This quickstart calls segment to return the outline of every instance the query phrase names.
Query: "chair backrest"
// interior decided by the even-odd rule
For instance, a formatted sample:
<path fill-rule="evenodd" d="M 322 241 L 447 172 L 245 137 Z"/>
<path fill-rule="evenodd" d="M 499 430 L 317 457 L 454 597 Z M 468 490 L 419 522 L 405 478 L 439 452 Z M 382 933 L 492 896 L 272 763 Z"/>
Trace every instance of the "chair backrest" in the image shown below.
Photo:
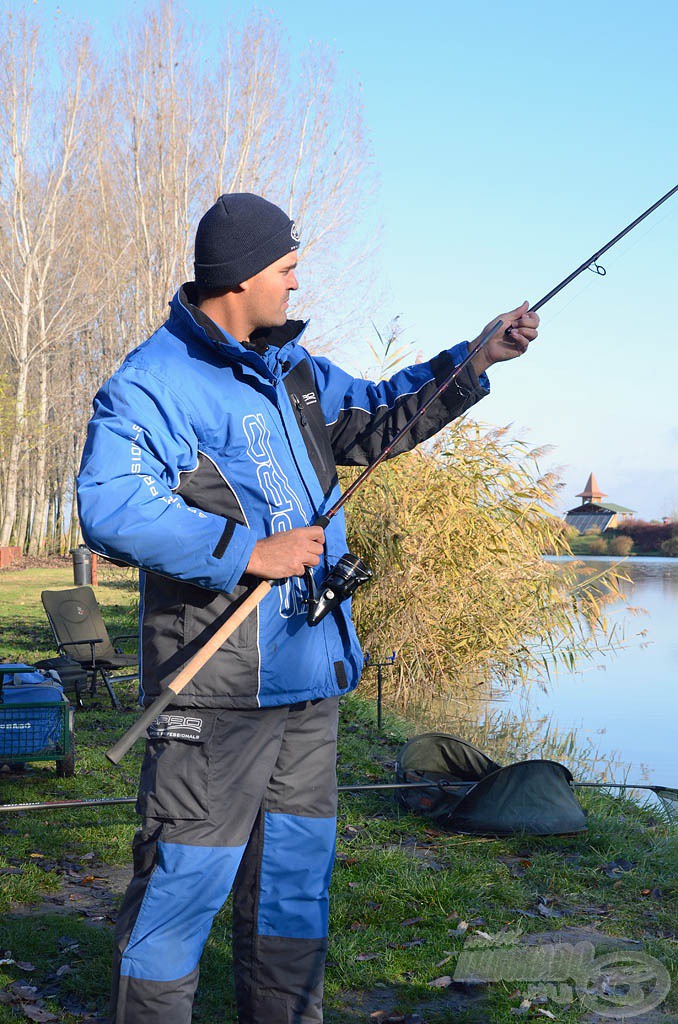
<path fill-rule="evenodd" d="M 94 660 L 107 660 L 116 653 L 111 643 L 93 590 L 88 585 L 64 590 L 52 591 L 46 590 L 41 593 L 41 599 L 56 640 L 58 644 L 70 644 L 65 649 L 66 654 L 78 661 L 91 663 L 92 653 L 90 644 L 78 642 L 99 639 L 102 643 L 97 643 L 94 648 Z"/>

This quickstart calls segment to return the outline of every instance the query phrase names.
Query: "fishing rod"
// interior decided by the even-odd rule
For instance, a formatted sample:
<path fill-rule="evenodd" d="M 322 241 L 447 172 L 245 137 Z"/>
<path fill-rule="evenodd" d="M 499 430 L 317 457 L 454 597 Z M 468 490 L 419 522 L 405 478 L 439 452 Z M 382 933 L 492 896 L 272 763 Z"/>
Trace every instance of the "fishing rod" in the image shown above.
<path fill-rule="evenodd" d="M 233 611 L 227 609 L 220 625 L 210 638 L 116 744 L 106 752 L 107 759 L 116 765 L 134 743 L 143 736 L 147 729 L 259 604 L 271 589 L 275 581 L 262 580 Z M 503 325 L 500 318 L 487 328 L 474 345 L 469 346 L 469 353 L 450 373 L 371 464 L 367 466 L 329 509 L 314 520 L 313 524 L 325 529 L 340 510 L 409 433 L 423 415 L 445 392 Z M 352 595 L 359 586 L 371 579 L 372 573 L 362 559 L 348 552 L 337 561 L 319 589 L 309 569 L 305 575 L 309 592 L 307 622 L 313 627 L 340 603 Z M 529 311 L 536 312 L 587 268 L 594 267 L 601 273 L 596 261 L 622 238 L 678 191 L 676 185 L 532 306 Z M 511 334 L 510 324 L 505 333 Z"/>
<path fill-rule="evenodd" d="M 80 809 L 98 806 L 127 805 L 136 803 L 137 797 L 104 798 L 94 798 L 6 804 L 0 804 L 0 813 L 5 813 L 23 811 L 69 809 Z M 466 788 L 467 783 L 456 784 L 452 782 L 428 780 L 424 782 L 358 784 L 354 786 L 346 785 L 337 787 L 338 793 L 383 790 L 418 789 L 434 786 L 445 791 L 460 786 Z"/>
<path fill-rule="evenodd" d="M 373 783 L 338 786 L 338 793 L 353 793 L 417 789 L 436 789 L 446 794 L 455 795 L 463 795 L 474 787 L 477 783 L 473 782 L 458 782 L 442 779 L 436 780 L 423 778 L 417 782 Z M 94 798 L 6 804 L 0 804 L 0 813 L 27 811 L 69 809 L 80 809 L 98 806 L 129 805 L 136 803 L 137 797 L 120 797 L 116 798 Z M 625 783 L 621 784 L 602 782 L 571 782 L 572 786 L 578 788 L 623 789 L 651 790 L 667 806 L 678 805 L 678 789 L 659 785 Z"/>
<path fill-rule="evenodd" d="M 600 276 L 606 276 L 606 270 L 598 264 L 597 260 L 640 223 L 678 191 L 678 185 L 676 185 L 628 225 L 613 238 L 546 294 L 528 310 L 534 313 L 544 305 L 583 272 L 587 269 L 591 269 Z"/>

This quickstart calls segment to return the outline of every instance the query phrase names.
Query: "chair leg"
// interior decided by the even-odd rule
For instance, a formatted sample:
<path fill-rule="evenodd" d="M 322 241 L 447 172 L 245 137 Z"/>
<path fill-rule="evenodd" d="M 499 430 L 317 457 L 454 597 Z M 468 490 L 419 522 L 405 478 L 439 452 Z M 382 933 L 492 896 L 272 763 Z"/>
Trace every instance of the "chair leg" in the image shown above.
<path fill-rule="evenodd" d="M 88 671 L 90 671 L 89 683 L 89 687 L 88 691 L 91 696 L 96 695 L 97 691 L 96 680 L 98 671 L 96 668 L 92 668 Z"/>
<path fill-rule="evenodd" d="M 110 698 L 113 708 L 119 711 L 122 711 L 122 706 L 116 694 L 106 673 L 103 669 L 98 669 L 101 675 Z"/>

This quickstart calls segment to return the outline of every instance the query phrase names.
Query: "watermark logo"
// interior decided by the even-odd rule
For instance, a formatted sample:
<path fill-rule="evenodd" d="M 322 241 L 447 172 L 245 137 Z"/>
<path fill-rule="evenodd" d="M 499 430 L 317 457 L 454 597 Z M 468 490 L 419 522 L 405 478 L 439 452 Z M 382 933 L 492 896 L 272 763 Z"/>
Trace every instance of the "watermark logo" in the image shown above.
<path fill-rule="evenodd" d="M 457 982 L 500 982 L 525 983 L 524 997 L 534 1001 L 549 1000 L 560 1006 L 570 1005 L 576 998 L 588 1010 L 604 1018 L 627 1020 L 656 1008 L 666 997 L 670 989 L 670 977 L 664 965 L 654 957 L 640 951 L 622 949 L 596 954 L 595 946 L 589 941 L 549 943 L 533 946 L 519 944 L 519 935 L 507 932 L 503 935 L 482 937 L 476 934 L 468 939 L 458 959 L 453 978 Z"/>

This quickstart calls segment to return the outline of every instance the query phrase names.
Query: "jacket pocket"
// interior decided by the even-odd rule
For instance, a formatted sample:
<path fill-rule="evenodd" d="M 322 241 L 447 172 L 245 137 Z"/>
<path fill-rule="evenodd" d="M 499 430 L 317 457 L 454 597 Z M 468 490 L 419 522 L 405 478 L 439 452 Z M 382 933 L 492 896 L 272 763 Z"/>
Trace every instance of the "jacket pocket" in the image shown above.
<path fill-rule="evenodd" d="M 187 588 L 184 612 L 184 642 L 185 646 L 205 635 L 206 640 L 211 628 L 222 622 L 229 608 L 241 602 L 248 593 L 251 588 L 239 583 L 231 594 L 227 594 L 194 587 Z M 256 639 L 256 616 L 250 615 L 244 621 L 223 644 L 221 648 L 244 650 L 255 645 Z"/>
<path fill-rule="evenodd" d="M 144 817 L 164 821 L 206 819 L 209 813 L 209 787 L 211 742 L 215 716 L 212 712 L 187 709 L 160 715 L 149 729 L 149 737 L 142 769 L 136 811 Z"/>

